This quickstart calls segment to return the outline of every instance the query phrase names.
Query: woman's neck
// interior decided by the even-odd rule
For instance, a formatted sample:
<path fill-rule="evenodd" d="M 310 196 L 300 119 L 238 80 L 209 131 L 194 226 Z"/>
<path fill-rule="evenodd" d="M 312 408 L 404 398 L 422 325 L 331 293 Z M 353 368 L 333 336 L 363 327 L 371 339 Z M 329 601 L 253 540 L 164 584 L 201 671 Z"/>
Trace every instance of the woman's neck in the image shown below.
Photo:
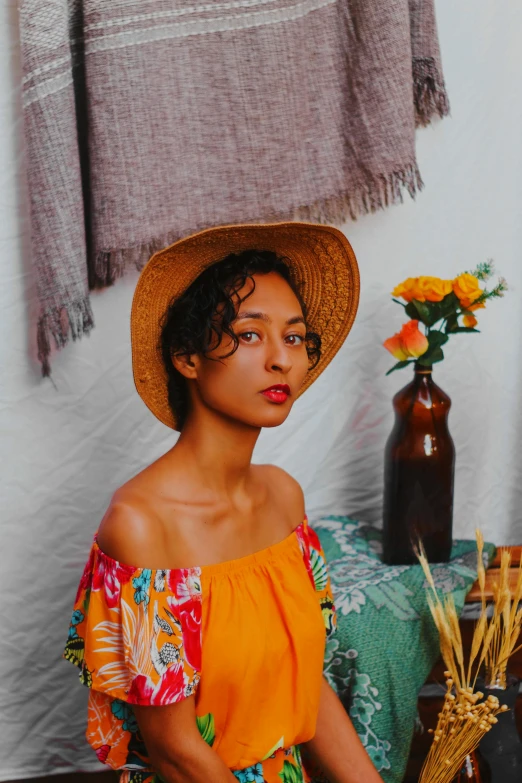
<path fill-rule="evenodd" d="M 173 451 L 191 473 L 199 474 L 206 487 L 220 493 L 232 494 L 244 485 L 249 477 L 253 451 L 260 433 L 260 429 L 217 415 L 213 412 L 207 410 L 204 415 L 189 416 L 181 434 Z"/>

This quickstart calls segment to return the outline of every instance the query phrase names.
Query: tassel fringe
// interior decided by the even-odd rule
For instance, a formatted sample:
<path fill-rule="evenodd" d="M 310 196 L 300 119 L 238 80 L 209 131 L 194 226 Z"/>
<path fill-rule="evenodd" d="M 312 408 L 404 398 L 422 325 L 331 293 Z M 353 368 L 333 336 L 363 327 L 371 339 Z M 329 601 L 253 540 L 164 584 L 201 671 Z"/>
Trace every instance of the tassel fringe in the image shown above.
<path fill-rule="evenodd" d="M 441 118 L 449 115 L 450 111 L 449 101 L 442 73 L 438 67 L 434 58 L 413 58 L 413 72 L 414 102 L 417 127 L 428 125 L 436 114 Z"/>
<path fill-rule="evenodd" d="M 414 162 L 402 168 L 397 169 L 389 174 L 379 176 L 369 181 L 363 183 L 349 192 L 345 192 L 333 197 L 319 200 L 310 206 L 303 206 L 299 208 L 291 215 L 291 219 L 305 220 L 327 224 L 337 224 L 342 223 L 349 219 L 355 220 L 360 216 L 383 209 L 393 204 L 402 203 L 404 189 L 413 199 L 423 187 L 423 182 L 416 163 Z"/>
<path fill-rule="evenodd" d="M 358 217 L 403 201 L 403 191 L 407 191 L 413 199 L 422 188 L 423 184 L 417 164 L 413 162 L 388 174 L 379 176 L 351 190 L 332 197 L 321 199 L 308 206 L 302 206 L 283 213 L 266 214 L 262 219 L 265 223 L 286 220 L 302 220 L 327 224 L 341 224 L 350 218 L 354 220 Z M 90 332 L 94 325 L 93 315 L 89 298 L 85 297 L 70 304 L 49 309 L 39 319 L 37 330 L 38 357 L 42 366 L 42 376 L 50 377 L 51 337 L 58 349 L 64 347 L 71 337 L 75 341 Z M 110 287 L 131 265 L 140 270 L 154 253 L 181 238 L 208 227 L 195 225 L 191 230 L 180 233 L 172 231 L 137 246 L 98 253 L 89 271 L 90 288 Z M 261 218 L 257 217 L 245 222 L 259 222 Z"/>
<path fill-rule="evenodd" d="M 70 336 L 75 341 L 80 337 L 90 332 L 94 325 L 93 314 L 88 296 L 67 305 L 50 308 L 40 317 L 37 327 L 37 338 L 38 358 L 42 367 L 42 373 L 43 377 L 49 377 L 51 373 L 50 363 L 51 345 L 51 338 L 53 338 L 57 349 L 64 347 L 69 342 Z"/>
<path fill-rule="evenodd" d="M 355 220 L 360 216 L 383 209 L 393 204 L 402 203 L 404 190 L 413 198 L 424 187 L 416 162 L 389 173 L 381 175 L 368 182 L 361 183 L 358 187 L 335 196 L 321 199 L 310 205 L 302 206 L 283 212 L 270 212 L 241 222 L 275 222 L 287 220 L 299 220 L 329 224 L 341 224 L 349 219 Z M 181 238 L 209 227 L 208 225 L 195 225 L 189 230 L 182 232 L 167 232 L 161 236 L 133 247 L 99 252 L 95 258 L 90 270 L 90 280 L 91 288 L 103 288 L 115 283 L 117 279 L 123 276 L 129 267 L 134 267 L 140 270 L 154 253 Z"/>

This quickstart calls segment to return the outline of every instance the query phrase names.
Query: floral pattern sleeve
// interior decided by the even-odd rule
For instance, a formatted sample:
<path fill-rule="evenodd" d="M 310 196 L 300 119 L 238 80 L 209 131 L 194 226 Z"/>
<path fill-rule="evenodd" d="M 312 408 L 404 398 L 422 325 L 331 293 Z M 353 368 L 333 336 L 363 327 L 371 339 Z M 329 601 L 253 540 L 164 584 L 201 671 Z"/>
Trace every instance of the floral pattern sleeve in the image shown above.
<path fill-rule="evenodd" d="M 331 586 L 324 552 L 316 532 L 310 527 L 306 518 L 298 533 L 298 537 L 307 570 L 313 585 L 317 593 L 322 612 L 327 634 L 328 637 L 336 630 L 337 621 Z"/>
<path fill-rule="evenodd" d="M 64 653 L 64 657 L 80 668 L 80 680 L 94 690 L 131 704 L 150 705 L 164 705 L 180 701 L 196 691 L 201 668 L 201 610 L 202 602 L 200 572 L 198 568 L 169 571 L 151 570 L 123 565 L 104 554 L 95 541 L 78 589 Z"/>

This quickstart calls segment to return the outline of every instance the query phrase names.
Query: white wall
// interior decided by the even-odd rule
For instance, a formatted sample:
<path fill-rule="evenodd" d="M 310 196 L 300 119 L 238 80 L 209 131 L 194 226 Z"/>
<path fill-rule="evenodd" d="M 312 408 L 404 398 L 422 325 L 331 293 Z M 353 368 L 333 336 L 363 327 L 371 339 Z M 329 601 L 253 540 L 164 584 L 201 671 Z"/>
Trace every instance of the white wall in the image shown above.
<path fill-rule="evenodd" d="M 332 365 L 298 404 L 284 427 L 263 434 L 257 452 L 258 461 L 274 461 L 293 473 L 304 485 L 310 517 L 323 513 L 346 513 L 379 523 L 381 507 L 383 445 L 392 425 L 391 396 L 410 379 L 405 373 L 384 377 L 391 360 L 380 344 L 401 325 L 401 310 L 390 302 L 389 290 L 404 277 L 417 274 L 452 275 L 492 256 L 512 287 L 507 297 L 480 313 L 481 335 L 452 337 L 444 364 L 436 368 L 436 379 L 454 400 L 449 423 L 457 448 L 455 533 L 470 537 L 478 524 L 495 543 L 522 543 L 522 471 L 519 454 L 522 420 L 520 397 L 522 362 L 520 349 L 522 272 L 521 237 L 522 7 L 511 0 L 438 0 L 438 15 L 443 58 L 453 117 L 418 133 L 418 157 L 426 188 L 417 200 L 344 226 L 359 258 L 362 278 L 361 310 L 350 338 Z M 75 589 L 91 538 L 113 489 L 172 444 L 174 436 L 152 417 L 134 391 L 131 373 L 128 320 L 135 275 L 93 298 L 97 326 L 91 337 L 69 347 L 53 359 L 53 383 L 41 380 L 37 364 L 27 356 L 33 349 L 33 335 L 26 324 L 35 304 L 28 261 L 28 219 L 22 171 L 17 31 L 13 0 L 0 8 L 0 461 L 1 467 L 0 582 L 2 613 L 0 644 L 0 780 L 98 766 L 83 739 L 86 694 L 77 684 L 76 671 L 60 659 Z"/>

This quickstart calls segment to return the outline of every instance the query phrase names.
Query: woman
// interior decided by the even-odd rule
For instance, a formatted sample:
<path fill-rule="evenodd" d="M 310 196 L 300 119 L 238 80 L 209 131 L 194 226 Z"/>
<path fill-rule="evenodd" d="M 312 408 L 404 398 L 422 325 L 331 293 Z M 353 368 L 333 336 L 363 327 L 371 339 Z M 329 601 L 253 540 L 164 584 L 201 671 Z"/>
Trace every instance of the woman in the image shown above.
<path fill-rule="evenodd" d="M 302 489 L 287 473 L 271 465 L 251 465 L 252 452 L 262 427 L 276 427 L 286 419 L 296 398 L 314 381 L 339 348 L 351 327 L 358 302 L 358 270 L 351 248 L 342 234 L 331 227 L 289 223 L 272 225 L 219 227 L 191 236 L 154 255 L 142 273 L 134 297 L 131 320 L 133 367 L 136 388 L 152 412 L 164 423 L 182 432 L 175 446 L 116 492 L 96 535 L 76 599 L 65 656 L 81 667 L 80 680 L 91 687 L 87 737 L 102 761 L 121 771 L 121 783 L 153 781 L 203 783 L 291 783 L 310 779 L 302 766 L 301 753 L 333 783 L 377 783 L 380 779 L 341 704 L 322 675 L 325 636 L 334 629 L 334 610 L 321 544 L 305 518 Z"/>

